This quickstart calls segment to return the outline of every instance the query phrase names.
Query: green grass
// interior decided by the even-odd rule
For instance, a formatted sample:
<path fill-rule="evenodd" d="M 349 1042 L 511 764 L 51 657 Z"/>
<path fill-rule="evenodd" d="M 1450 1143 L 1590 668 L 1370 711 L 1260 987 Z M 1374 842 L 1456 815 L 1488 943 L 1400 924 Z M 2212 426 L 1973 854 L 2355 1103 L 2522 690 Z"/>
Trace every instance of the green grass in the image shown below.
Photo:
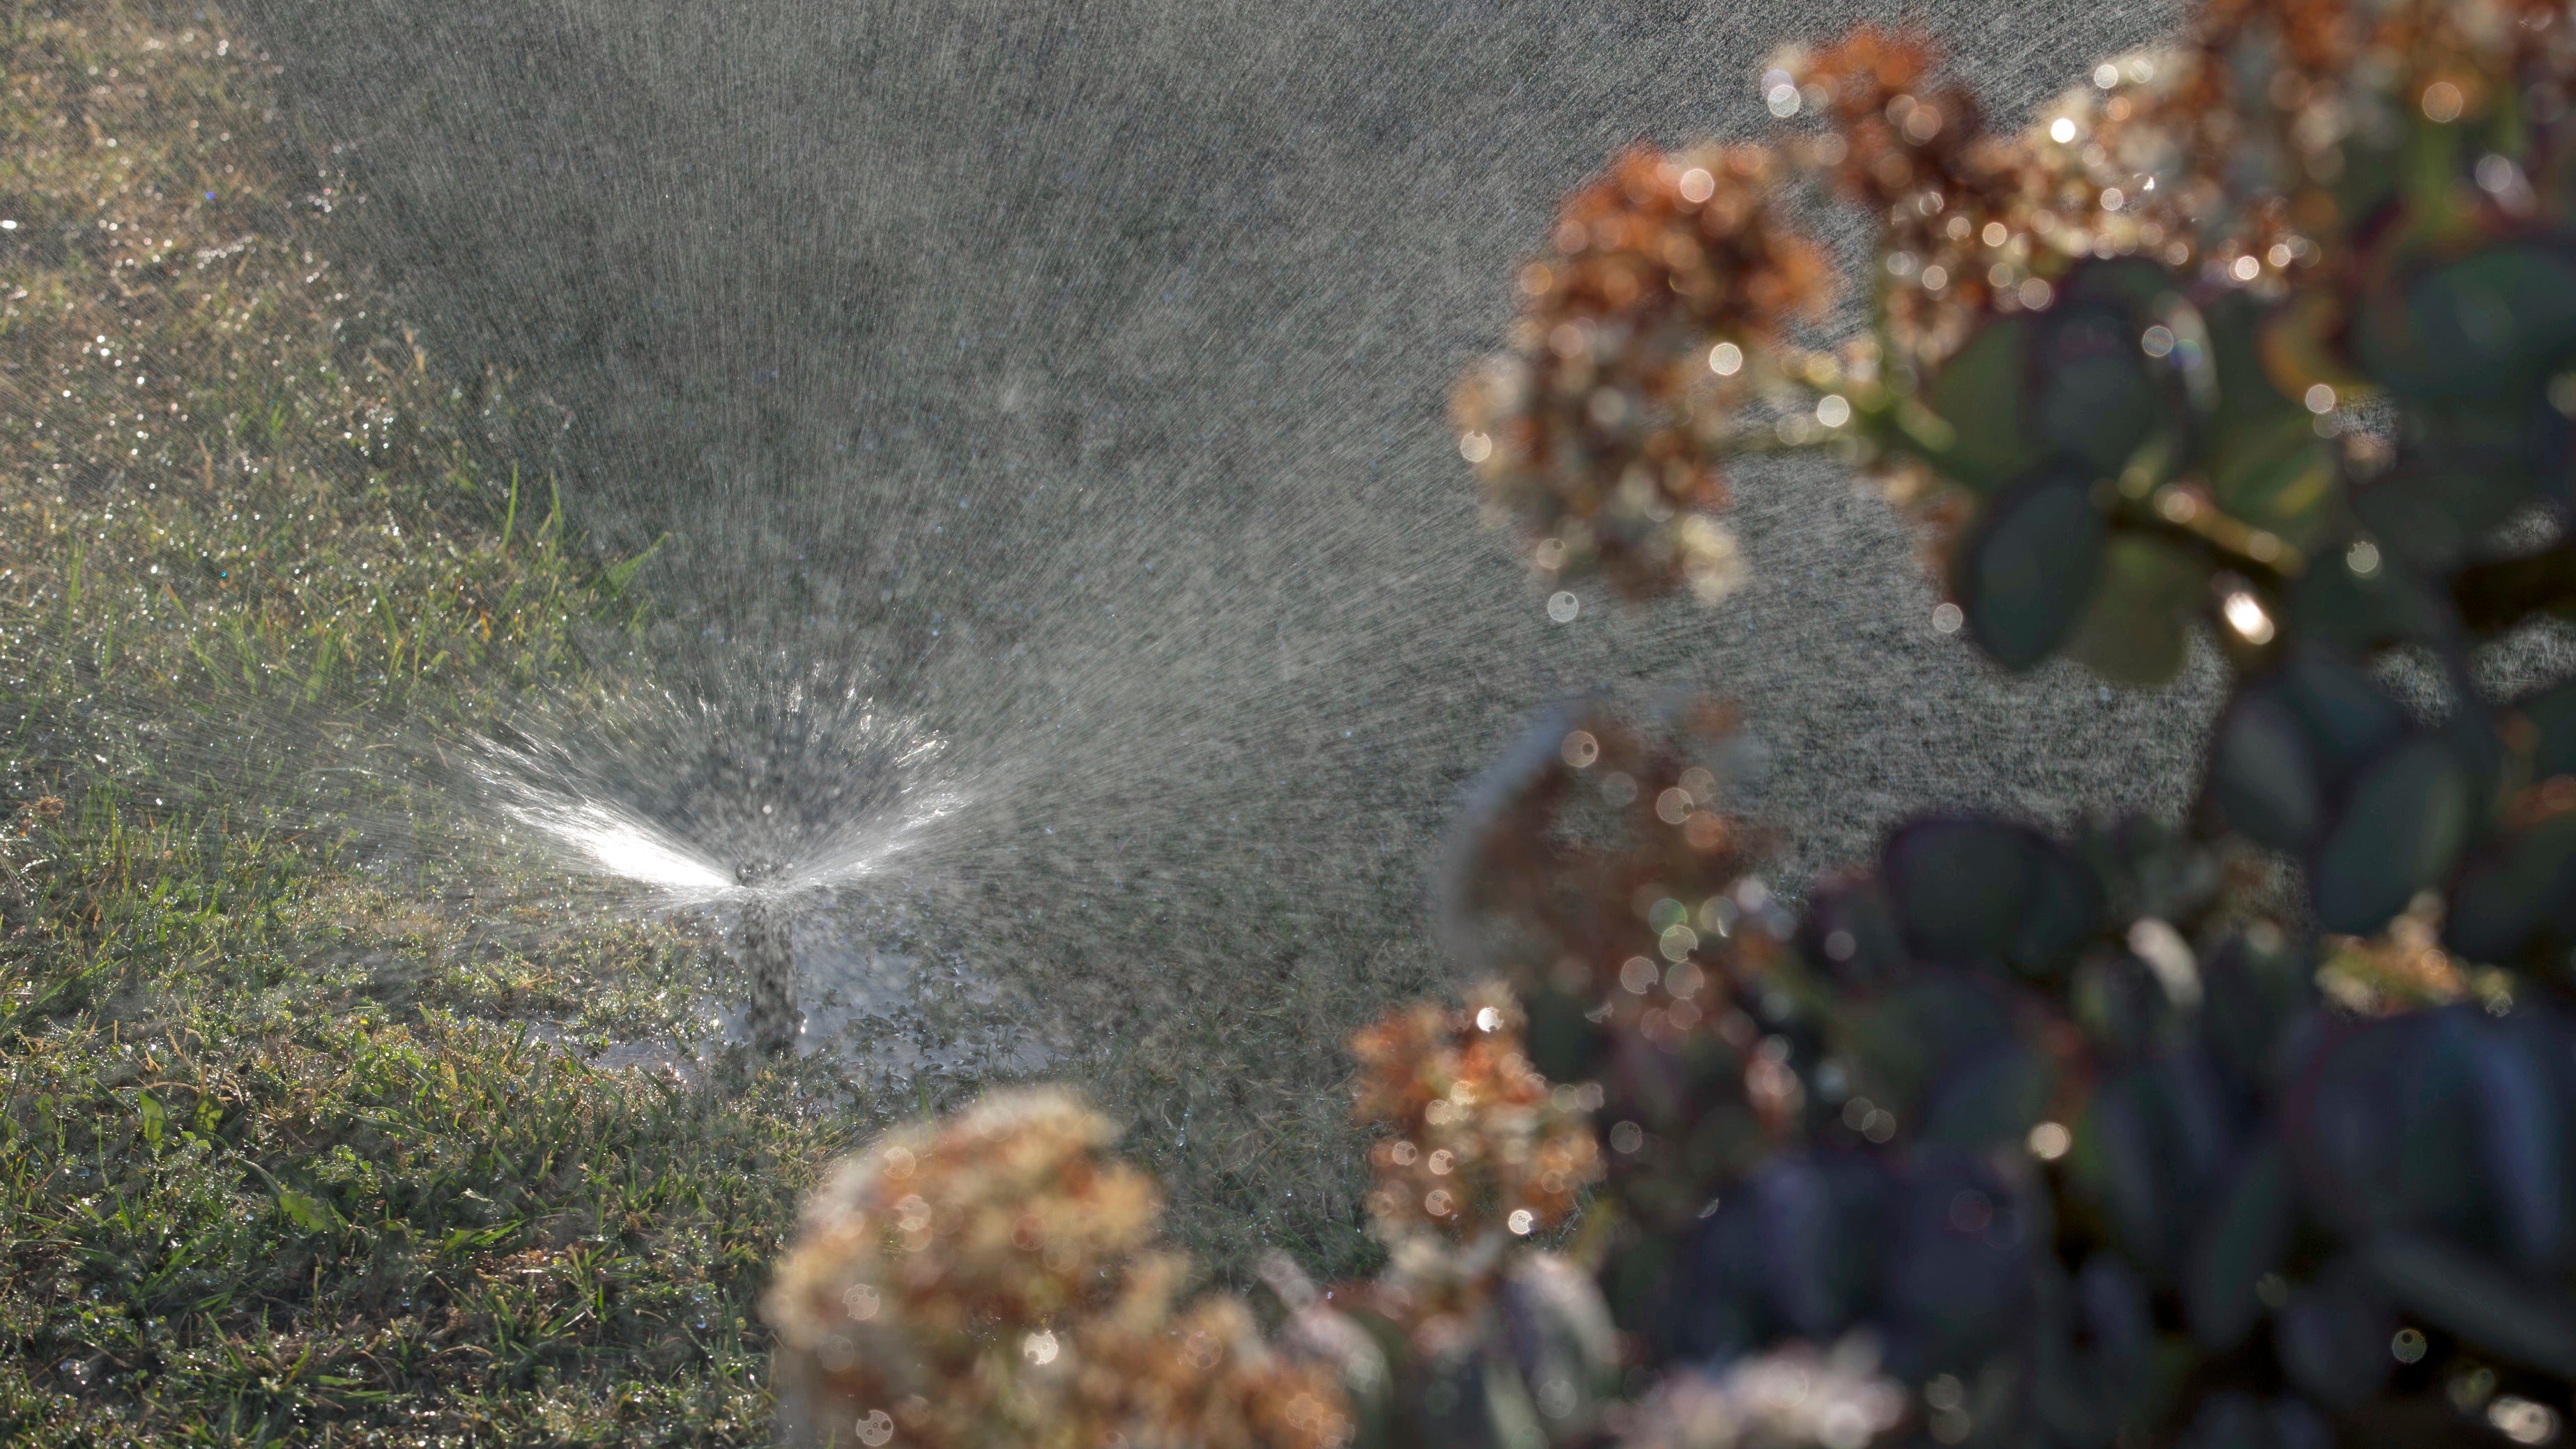
<path fill-rule="evenodd" d="M 0 1441 L 14 1445 L 750 1443 L 766 1438 L 765 1343 L 749 1308 L 805 1183 L 876 1120 L 830 1069 L 718 1062 L 704 1081 L 598 1068 L 531 1035 L 531 1020 L 578 1044 L 674 1035 L 727 969 L 704 932 L 576 912 L 536 877 L 458 902 L 454 881 L 388 878 L 333 822 L 411 806 L 397 771 L 315 801 L 308 783 L 389 733 L 472 726 L 536 690 L 561 709 L 597 695 L 583 641 L 619 638 L 645 621 L 629 567 L 584 557 L 545 481 L 511 465 L 508 379 L 464 383 L 434 364 L 329 243 L 335 192 L 267 126 L 266 65 L 188 6 L 0 1 L 0 260 Z"/>
<path fill-rule="evenodd" d="M 192 5 L 159 0 L 1 1 L 0 313 L 0 1444 L 716 1444 L 766 1441 L 765 1336 L 750 1310 L 807 1183 L 887 1118 L 962 1103 L 998 1068 L 979 1057 L 914 1071 L 720 1057 L 682 1078 L 594 1066 L 606 1044 L 694 1040 L 708 1004 L 740 999 L 736 969 L 701 922 L 621 920 L 537 862 L 514 869 L 435 778 L 440 743 L 539 710 L 559 720 L 613 704 L 652 615 L 635 564 L 587 552 L 544 473 L 511 450 L 530 431 L 514 380 L 431 355 L 333 229 L 348 192 L 272 126 L 269 65 Z M 873 1028 L 939 1050 L 1068 1021 L 1069 1066 L 1134 1129 L 1124 1148 L 1165 1180 L 1170 1237 L 1216 1275 L 1240 1280 L 1264 1248 L 1288 1247 L 1326 1278 L 1372 1267 L 1340 1054 L 1319 1048 L 1397 997 L 1438 985 L 1425 952 L 1344 949 L 1312 909 L 1255 879 L 1179 899 L 1133 881 L 998 1006 L 930 970 L 904 1016 Z M 1237 979 L 1159 972 L 1178 910 L 1238 920 L 1261 950 Z M 952 922 L 888 920 L 881 945 L 933 962 L 966 930 L 1006 947 L 1026 895 L 953 902 Z M 1390 873 L 1381 910 L 1400 919 L 1418 887 Z"/>

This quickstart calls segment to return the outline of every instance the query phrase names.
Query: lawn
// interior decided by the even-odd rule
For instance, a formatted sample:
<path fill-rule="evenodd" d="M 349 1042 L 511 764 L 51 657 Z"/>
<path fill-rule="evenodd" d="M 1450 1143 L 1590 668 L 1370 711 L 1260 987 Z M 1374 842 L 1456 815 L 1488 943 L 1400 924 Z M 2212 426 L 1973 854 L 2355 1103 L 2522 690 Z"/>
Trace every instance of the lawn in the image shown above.
<path fill-rule="evenodd" d="M 554 1043 L 671 1037 L 730 969 L 706 929 L 567 909 L 556 881 L 446 878 L 436 850 L 387 850 L 383 826 L 426 809 L 405 769 L 368 764 L 371 745 L 469 729 L 532 690 L 567 708 L 604 689 L 585 662 L 648 618 L 629 569 L 585 554 L 546 483 L 510 458 L 512 383 L 439 365 L 330 242 L 331 215 L 353 199 L 274 126 L 266 62 L 189 6 L 8 0 L 0 21 L 0 1035 L 0 1440 L 14 1445 L 740 1443 L 766 1438 L 765 1339 L 750 1309 L 805 1184 L 880 1117 L 828 1067 L 717 1059 L 692 1075 L 602 1069 Z"/>

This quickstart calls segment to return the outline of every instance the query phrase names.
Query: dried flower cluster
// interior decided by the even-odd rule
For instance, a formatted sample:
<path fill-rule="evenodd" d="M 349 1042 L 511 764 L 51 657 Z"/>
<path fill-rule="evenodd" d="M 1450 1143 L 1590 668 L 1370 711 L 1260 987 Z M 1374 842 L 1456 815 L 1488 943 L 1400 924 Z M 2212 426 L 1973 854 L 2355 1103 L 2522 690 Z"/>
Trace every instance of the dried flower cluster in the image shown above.
<path fill-rule="evenodd" d="M 780 1263 L 763 1311 L 777 1332 L 781 1415 L 790 1440 L 967 1448 L 998 1442 L 1082 1449 L 1105 1445 L 1320 1449 L 1347 1439 L 1347 1418 L 1330 1374 L 1266 1349 L 1241 1304 L 1220 1297 L 1177 1309 L 1184 1268 L 1178 1258 L 1150 1250 L 1160 1203 L 1148 1178 L 1106 1156 L 1111 1126 L 1066 1093 L 1041 1091 L 997 1095 L 942 1123 L 890 1131 L 850 1160 L 809 1203 L 800 1236 Z"/>
<path fill-rule="evenodd" d="M 1480 783 L 1458 828 L 1441 901 L 1452 951 L 1466 958 L 1504 961 L 1552 1049 L 1549 1070 L 1587 1083 L 1606 1131 L 1608 1184 L 1629 1216 L 1657 1223 L 1690 1220 L 1708 1200 L 1711 1182 L 1749 1163 L 1793 1132 L 1806 1101 L 1785 1040 L 1764 1025 L 1762 1002 L 1791 924 L 1779 903 L 1746 869 L 1762 842 L 1719 808 L 1724 782 L 1744 766 L 1731 712 L 1708 702 L 1688 702 L 1659 721 L 1637 722 L 1601 706 L 1553 711 Z"/>
<path fill-rule="evenodd" d="M 1522 1049 L 1523 1015 L 1506 988 L 1490 983 L 1472 992 L 1462 1010 L 1418 1002 L 1361 1031 L 1351 1044 L 1361 1069 L 1354 1090 L 1356 1117 L 1390 1131 L 1370 1152 L 1377 1184 L 1367 1202 L 1382 1234 L 1394 1242 L 1428 1230 L 1462 1244 L 1529 1235 L 1562 1225 L 1572 1214 L 1581 1191 L 1600 1176 L 1599 1156 L 1581 1091 L 1570 1087 L 1554 1088 L 1533 1069 Z"/>
<path fill-rule="evenodd" d="M 2327 936 L 2316 978 L 2319 990 L 2345 1010 L 2360 1016 L 2395 1015 L 2462 1000 L 2477 1000 L 2500 1014 L 2512 1008 L 2512 995 L 2507 974 L 2493 968 L 2473 966 L 2445 950 L 2441 941 L 2442 902 L 2429 892 L 2374 937 Z"/>
<path fill-rule="evenodd" d="M 2394 264 L 2388 239 L 2470 241 L 2544 223 L 2576 162 L 2569 98 L 2576 85 L 2576 22 L 2556 0 L 2235 0 L 2208 8 L 2179 45 L 2108 59 L 2016 135 L 1989 132 L 1972 94 L 1939 76 L 1939 52 L 1918 32 L 1861 26 L 1831 47 L 1782 51 L 1760 82 L 1772 112 L 1826 122 L 1778 153 L 1747 147 L 1627 155 L 1570 201 L 1551 256 L 1523 274 L 1530 302 L 1509 354 L 1469 374 L 1457 393 L 1462 451 L 1480 466 L 1488 499 L 1531 536 L 1542 573 L 1561 578 L 1599 571 L 1623 597 L 1721 596 L 1743 570 L 1718 516 L 1728 502 L 1718 464 L 1745 447 L 1852 439 L 1889 479 L 1893 496 L 1955 526 L 1924 467 L 1941 422 L 1924 413 L 1916 389 L 1995 314 L 2048 309 L 2082 260 L 2144 256 L 2203 293 L 2244 288 L 2271 302 L 2305 278 L 2335 279 Z M 1800 353 L 1782 340 L 1780 322 L 1825 296 L 1813 251 L 1786 222 L 1782 186 L 1792 161 L 1821 175 L 1879 221 L 1874 335 L 1836 358 Z M 2262 364 L 2284 396 L 2330 398 L 2360 381 L 2342 355 L 2351 326 L 2333 289 L 2307 288 L 2267 331 Z M 1749 421 L 1756 385 L 1770 403 L 1806 389 L 1815 407 L 1758 430 Z M 2392 227 L 2390 201 L 2403 193 L 2406 215 Z"/>
<path fill-rule="evenodd" d="M 1778 167 L 1763 148 L 1708 146 L 1671 156 L 1640 147 L 1618 158 L 1607 176 L 1571 197 L 1554 232 L 1552 254 L 1522 271 L 1525 311 L 1514 327 L 1511 350 L 1464 378 L 1454 401 L 1462 454 L 1479 467 L 1489 501 L 1521 523 L 1541 573 L 1567 580 L 1599 573 L 1621 595 L 1642 599 L 1685 586 L 1704 599 L 1723 597 L 1742 576 L 1734 541 L 1710 516 L 1727 498 L 1721 470 L 1729 405 L 1793 317 L 1818 315 L 1827 297 L 1829 272 L 1821 252 L 1782 219 Z"/>
<path fill-rule="evenodd" d="M 1808 149 L 1851 196 L 1881 210 L 1890 340 L 1920 364 L 1953 352 L 1982 312 L 2048 305 L 2054 279 L 2081 258 L 2143 255 L 2221 287 L 2248 286 L 2276 296 L 2287 278 L 2333 263 L 2374 216 L 2352 211 L 2372 190 L 2347 184 L 2356 150 L 2381 171 L 2414 117 L 2475 134 L 2506 97 L 2521 96 L 2533 127 L 2531 157 L 2485 156 L 2464 170 L 2459 210 L 2509 221 L 2534 211 L 2533 173 L 2563 164 L 2568 89 L 2576 79 L 2576 32 L 2560 4 L 2242 0 L 2208 7 L 2183 44 L 2108 59 L 2012 138 L 1975 135 L 1976 109 L 1963 91 L 1926 83 L 1936 55 L 1921 38 L 1862 29 L 1814 58 L 1790 51 L 1773 74 L 1818 100 L 1837 130 Z M 2297 376 L 2292 393 L 2327 377 L 2321 371 Z"/>
<path fill-rule="evenodd" d="M 1981 107 L 1966 88 L 1933 79 L 1940 55 L 1928 37 L 1910 29 L 1891 31 L 1863 24 L 1821 52 L 1792 48 L 1777 55 L 1763 77 L 1766 98 L 1776 115 L 1814 109 L 1834 128 L 1801 148 L 1806 161 L 1831 175 L 1837 191 L 1880 217 L 1881 296 L 1889 332 L 1901 349 L 1917 357 L 1942 356 L 1964 338 L 1966 317 L 1989 307 L 2019 305 L 2029 246 L 2017 218 L 2025 185 L 2020 148 L 1984 129 Z"/>
<path fill-rule="evenodd" d="M 1878 1374 L 1861 1345 L 1845 1345 L 1828 1356 L 1802 1344 L 1794 1344 L 1736 1362 L 1723 1370 L 1677 1374 L 1665 1379 L 1636 1409 L 1619 1442 L 1626 1449 L 1857 1449 L 1905 1421 L 1910 1397 L 1901 1385 Z"/>
<path fill-rule="evenodd" d="M 1712 702 L 1694 700 L 1656 728 L 1640 725 L 1607 708 L 1572 709 L 1545 718 L 1484 783 L 1461 822 L 1444 908 L 1452 918 L 1514 927 L 1547 964 L 1520 984 L 1585 996 L 1610 993 L 1623 1021 L 1652 1008 L 1683 1011 L 1685 1030 L 1700 1018 L 1689 1006 L 1714 969 L 1743 949 L 1762 950 L 1762 934 L 1736 930 L 1749 906 L 1738 887 L 1759 842 L 1717 808 L 1719 793 L 1741 743 L 1731 711 Z"/>
<path fill-rule="evenodd" d="M 2501 0 L 2407 0 L 2379 5 L 2340 0 L 2223 0 L 2206 8 L 2191 36 L 2177 48 L 2120 58 L 2097 67 L 2092 90 L 2078 90 L 2043 115 L 2035 130 L 2055 132 L 2068 151 L 2067 175 L 2124 191 L 2150 229 L 2163 222 L 2162 260 L 2179 267 L 2197 259 L 2219 278 L 2253 284 L 2315 262 L 2372 218 L 2345 213 L 2354 191 L 2342 185 L 2355 148 L 2385 152 L 2415 117 L 2472 132 L 2507 98 L 2527 94 L 2543 133 L 2557 131 L 2568 82 L 2576 77 L 2576 50 L 2563 4 Z M 2532 191 L 2518 167 L 2506 162 L 2472 171 L 2486 206 L 2528 213 Z M 2542 151 L 2564 149 L 2544 133 Z M 2158 251 L 2150 235 L 2135 249 Z"/>
<path fill-rule="evenodd" d="M 1324 1446 L 1348 1443 L 1351 1429 L 1341 1394 L 1327 1363 L 1278 1353 L 1265 1343 L 1246 1305 L 1231 1296 L 1208 1295 L 1175 1314 L 1172 1295 L 1180 1276 L 1177 1259 L 1153 1258 L 1113 1310 L 1076 1326 L 1070 1337 L 1076 1363 L 1075 1411 L 1057 1443 L 1114 1445 L 1123 1442 L 1137 1449 L 1269 1449 L 1273 1446 Z"/>

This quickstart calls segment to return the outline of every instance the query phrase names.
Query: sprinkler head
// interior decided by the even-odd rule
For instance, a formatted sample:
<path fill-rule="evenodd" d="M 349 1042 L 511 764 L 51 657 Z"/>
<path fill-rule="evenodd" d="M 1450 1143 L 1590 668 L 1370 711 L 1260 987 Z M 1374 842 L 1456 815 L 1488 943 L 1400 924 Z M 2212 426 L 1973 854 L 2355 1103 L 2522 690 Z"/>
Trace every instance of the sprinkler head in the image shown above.
<path fill-rule="evenodd" d="M 744 902 L 742 916 L 742 952 L 751 984 L 747 1020 L 753 1045 L 764 1054 L 781 1055 L 793 1049 L 800 1023 L 790 921 L 782 905 L 756 894 Z M 782 871 L 776 862 L 758 861 L 739 864 L 735 875 L 742 886 L 754 887 L 776 878 Z"/>

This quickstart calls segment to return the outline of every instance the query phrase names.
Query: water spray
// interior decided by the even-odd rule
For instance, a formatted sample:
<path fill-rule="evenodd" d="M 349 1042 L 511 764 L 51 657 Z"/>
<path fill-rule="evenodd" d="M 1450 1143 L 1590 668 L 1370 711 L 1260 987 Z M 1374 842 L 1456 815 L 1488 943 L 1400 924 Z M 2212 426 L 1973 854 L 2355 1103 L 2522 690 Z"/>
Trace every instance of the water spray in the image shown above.
<path fill-rule="evenodd" d="M 517 727 L 475 740 L 466 757 L 471 787 L 530 842 L 570 868 L 631 887 L 621 904 L 639 914 L 739 911 L 738 960 L 750 979 L 744 1031 L 754 1050 L 772 1057 L 792 1052 L 803 1035 L 793 926 L 846 888 L 880 876 L 931 839 L 934 827 L 966 806 L 968 794 L 937 768 L 947 742 L 909 716 L 884 711 L 857 687 L 819 665 L 778 676 L 742 672 L 721 692 L 688 695 L 639 689 L 608 715 L 565 735 Z"/>
<path fill-rule="evenodd" d="M 762 887 L 782 874 L 777 862 L 755 861 L 742 863 L 736 870 L 737 882 L 749 892 L 742 907 L 742 953 L 751 983 L 746 1025 L 755 1048 L 767 1055 L 783 1055 L 792 1049 L 799 1033 L 800 1017 L 790 920 L 777 899 Z"/>

